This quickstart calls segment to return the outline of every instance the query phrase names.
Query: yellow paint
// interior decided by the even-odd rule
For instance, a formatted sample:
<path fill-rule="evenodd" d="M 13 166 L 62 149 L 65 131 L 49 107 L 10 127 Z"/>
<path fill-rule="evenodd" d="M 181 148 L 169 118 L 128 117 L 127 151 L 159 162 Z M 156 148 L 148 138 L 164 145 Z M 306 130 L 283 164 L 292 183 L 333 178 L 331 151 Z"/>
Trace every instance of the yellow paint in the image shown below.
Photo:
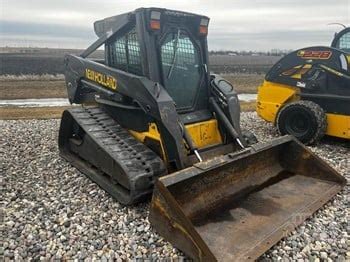
<path fill-rule="evenodd" d="M 148 131 L 144 132 L 139 132 L 131 130 L 128 131 L 138 140 L 143 143 L 144 142 L 146 138 L 150 138 L 150 139 L 158 141 L 160 144 L 162 156 L 161 156 L 164 160 L 166 157 L 164 156 L 166 156 L 164 148 L 163 143 L 161 140 L 160 134 L 156 124 L 155 123 L 151 123 L 149 126 L 149 127 Z"/>
<path fill-rule="evenodd" d="M 302 76 L 309 71 L 312 66 L 311 64 L 304 64 L 303 66 L 299 65 L 292 68 L 288 70 L 283 72 L 282 75 L 290 77 L 296 79 L 301 79 Z"/>
<path fill-rule="evenodd" d="M 288 102 L 294 101 L 299 99 L 298 92 L 299 92 L 298 88 L 276 83 L 270 82 L 265 80 L 262 85 L 258 88 L 257 111 L 258 115 L 267 121 L 274 123 L 279 110 L 282 105 Z"/>
<path fill-rule="evenodd" d="M 117 81 L 114 77 L 95 71 L 91 69 L 85 69 L 85 77 L 90 80 L 95 82 L 105 87 L 115 90 L 117 89 Z"/>
<path fill-rule="evenodd" d="M 299 100 L 298 92 L 299 92 L 298 88 L 294 88 L 286 85 L 266 81 L 258 88 L 257 111 L 258 115 L 267 121 L 275 123 L 276 117 L 279 109 L 289 102 Z M 350 139 L 350 116 L 346 115 L 335 114 L 327 113 L 327 127 L 326 134 L 332 136 L 343 138 Z"/>
<path fill-rule="evenodd" d="M 350 139 L 350 116 L 348 115 L 343 115 L 333 114 L 327 113 L 327 129 L 326 134 L 332 136 L 343 138 Z"/>
<path fill-rule="evenodd" d="M 297 56 L 298 56 L 303 59 L 308 59 L 319 60 L 319 59 L 323 60 L 327 60 L 331 57 L 332 53 L 332 51 L 310 50 L 300 50 L 299 52 L 298 50 Z"/>
<path fill-rule="evenodd" d="M 218 124 L 216 119 L 211 119 L 206 121 L 201 122 L 187 125 L 185 127 L 188 131 L 195 145 L 199 149 L 223 143 L 222 142 L 221 136 L 218 128 Z M 140 132 L 129 130 L 129 131 L 138 141 L 144 142 L 147 137 L 154 140 L 158 141 L 160 144 L 162 152 L 162 158 L 165 159 L 165 153 L 164 148 L 159 131 L 155 123 L 150 123 L 148 131 L 144 132 Z"/>
<path fill-rule="evenodd" d="M 303 67 L 299 66 L 300 69 L 293 75 L 290 77 L 297 79 L 301 79 L 303 75 L 309 71 L 312 66 L 311 64 L 305 64 Z M 294 67 L 297 68 L 299 67 Z"/>
<path fill-rule="evenodd" d="M 207 121 L 191 124 L 185 126 L 189 133 L 196 147 L 200 149 L 203 148 L 214 145 L 221 144 L 222 142 L 221 136 L 218 128 L 218 124 L 216 119 L 212 119 Z"/>

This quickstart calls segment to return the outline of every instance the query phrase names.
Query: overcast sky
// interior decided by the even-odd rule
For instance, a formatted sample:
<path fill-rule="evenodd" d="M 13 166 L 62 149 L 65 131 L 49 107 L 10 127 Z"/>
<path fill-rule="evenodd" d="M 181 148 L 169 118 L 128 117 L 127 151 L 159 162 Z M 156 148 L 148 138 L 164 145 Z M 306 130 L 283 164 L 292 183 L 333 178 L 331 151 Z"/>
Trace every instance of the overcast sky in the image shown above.
<path fill-rule="evenodd" d="M 0 46 L 62 47 L 63 48 L 85 48 L 96 39 L 93 30 L 93 22 L 102 18 L 130 11 L 140 7 L 147 7 L 154 6 L 180 10 L 206 15 L 211 18 L 208 37 L 210 50 L 269 50 L 274 48 L 285 49 L 294 49 L 312 45 L 329 45 L 335 31 L 339 31 L 342 27 L 328 24 L 337 22 L 350 26 L 350 0 L 212 0 L 95 0 L 0 0 Z"/>

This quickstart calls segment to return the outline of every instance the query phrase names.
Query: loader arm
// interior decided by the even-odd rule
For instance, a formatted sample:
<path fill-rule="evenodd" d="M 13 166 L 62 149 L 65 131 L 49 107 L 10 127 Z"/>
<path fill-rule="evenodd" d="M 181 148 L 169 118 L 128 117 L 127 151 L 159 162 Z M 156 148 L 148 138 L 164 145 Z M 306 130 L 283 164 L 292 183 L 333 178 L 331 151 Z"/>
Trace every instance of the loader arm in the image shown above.
<path fill-rule="evenodd" d="M 69 99 L 71 103 L 78 103 L 91 102 L 95 101 L 95 95 L 106 97 L 112 101 L 122 103 L 121 95 L 132 98 L 137 105 L 147 114 L 154 118 L 159 128 L 165 147 L 165 151 L 170 162 L 174 162 L 177 168 L 181 169 L 188 165 L 186 153 L 184 145 L 182 141 L 182 133 L 179 125 L 178 115 L 172 99 L 161 85 L 146 78 L 115 69 L 87 59 L 73 55 L 68 55 L 65 59 L 66 72 L 65 75 Z"/>

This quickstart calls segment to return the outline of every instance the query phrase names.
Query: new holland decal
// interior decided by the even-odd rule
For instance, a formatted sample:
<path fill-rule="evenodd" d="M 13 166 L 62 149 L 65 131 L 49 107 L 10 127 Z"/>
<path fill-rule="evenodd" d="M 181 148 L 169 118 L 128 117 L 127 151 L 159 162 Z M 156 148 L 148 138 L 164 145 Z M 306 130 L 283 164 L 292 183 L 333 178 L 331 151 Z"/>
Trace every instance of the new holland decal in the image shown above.
<path fill-rule="evenodd" d="M 332 53 L 332 51 L 313 50 L 301 50 L 299 51 L 298 51 L 297 55 L 303 59 L 328 59 L 331 57 Z"/>
<path fill-rule="evenodd" d="M 105 87 L 115 90 L 117 89 L 117 82 L 116 78 L 112 77 L 113 76 L 106 75 L 102 73 L 97 72 L 91 69 L 85 69 L 85 77 L 90 80 L 95 82 Z"/>

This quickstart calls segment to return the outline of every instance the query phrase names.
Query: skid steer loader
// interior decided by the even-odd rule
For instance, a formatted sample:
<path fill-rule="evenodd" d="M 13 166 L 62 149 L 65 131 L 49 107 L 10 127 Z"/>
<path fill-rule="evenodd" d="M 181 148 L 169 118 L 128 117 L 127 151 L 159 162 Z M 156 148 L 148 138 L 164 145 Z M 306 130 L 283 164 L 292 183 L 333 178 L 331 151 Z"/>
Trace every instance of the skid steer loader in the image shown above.
<path fill-rule="evenodd" d="M 332 136 L 346 139 L 350 139 L 350 27 L 344 29 L 336 35 L 330 47 L 317 46 L 305 48 L 295 51 L 285 56 L 272 67 L 266 75 L 264 83 L 259 87 L 258 91 L 257 112 L 264 119 L 275 124 L 282 135 L 287 134 L 293 135 L 305 144 L 314 144 L 326 134 Z"/>
<path fill-rule="evenodd" d="M 98 39 L 79 56 L 69 55 L 65 57 L 65 76 L 70 103 L 84 105 L 64 111 L 61 122 L 59 137 L 60 154 L 124 205 L 146 200 L 154 190 L 150 211 L 150 222 L 160 234 L 195 260 L 226 260 L 255 259 L 319 208 L 340 190 L 345 182 L 344 178 L 306 148 L 291 137 L 286 136 L 267 143 L 257 143 L 253 135 L 240 129 L 240 109 L 237 95 L 232 86 L 218 75 L 209 75 L 207 41 L 209 17 L 158 8 L 141 8 L 129 13 L 119 15 L 95 22 L 94 26 Z M 93 61 L 87 56 L 103 45 L 105 49 L 105 60 Z"/>

